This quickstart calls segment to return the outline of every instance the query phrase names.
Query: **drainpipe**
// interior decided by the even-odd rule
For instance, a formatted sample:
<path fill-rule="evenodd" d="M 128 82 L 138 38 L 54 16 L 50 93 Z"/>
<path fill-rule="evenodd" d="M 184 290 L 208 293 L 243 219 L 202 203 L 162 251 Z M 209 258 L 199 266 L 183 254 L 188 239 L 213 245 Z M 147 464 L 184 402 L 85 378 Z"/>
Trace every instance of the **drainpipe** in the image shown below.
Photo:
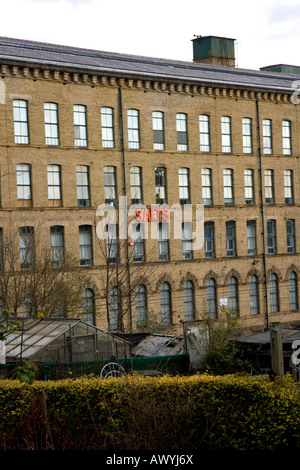
<path fill-rule="evenodd" d="M 263 190 L 263 186 L 262 163 L 261 140 L 260 124 L 259 105 L 259 101 L 257 98 L 256 103 L 257 122 L 258 142 L 259 163 L 260 179 L 260 198 L 261 212 L 262 234 L 263 249 L 262 252 L 263 266 L 264 278 L 265 304 L 266 326 L 269 329 L 268 308 L 267 284 L 266 258 L 265 245 L 265 230 L 264 213 Z"/>
<path fill-rule="evenodd" d="M 120 86 L 119 88 L 119 94 L 120 112 L 121 134 L 122 159 L 123 173 L 123 193 L 127 200 L 126 178 L 125 163 L 124 135 L 123 120 L 122 90 Z M 132 316 L 131 293 L 131 275 L 130 271 L 129 252 L 129 240 L 128 236 L 127 217 L 127 213 L 125 214 L 126 220 L 126 260 L 128 276 L 128 287 L 129 291 L 128 294 L 129 308 L 129 312 L 130 330 L 132 330 Z M 127 209 L 127 205 L 123 210 Z"/>

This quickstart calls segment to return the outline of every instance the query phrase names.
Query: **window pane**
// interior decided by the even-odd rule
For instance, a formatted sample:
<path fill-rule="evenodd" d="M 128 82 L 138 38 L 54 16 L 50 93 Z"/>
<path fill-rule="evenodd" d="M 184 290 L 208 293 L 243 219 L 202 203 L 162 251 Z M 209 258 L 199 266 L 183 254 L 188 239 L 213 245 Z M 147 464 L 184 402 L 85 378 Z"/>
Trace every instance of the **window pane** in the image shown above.
<path fill-rule="evenodd" d="M 160 303 L 161 315 L 162 323 L 165 324 L 170 324 L 171 322 L 171 302 L 170 287 L 168 283 L 165 282 L 161 285 L 160 290 Z"/>
<path fill-rule="evenodd" d="M 22 144 L 28 144 L 29 142 L 28 116 L 27 105 L 27 101 L 21 100 L 14 100 L 13 103 L 14 128 L 15 143 Z"/>
<path fill-rule="evenodd" d="M 74 123 L 74 129 L 75 139 L 74 144 L 77 146 L 87 146 L 87 138 L 86 117 L 86 107 L 82 105 L 74 105 L 73 107 Z"/>
<path fill-rule="evenodd" d="M 128 110 L 127 112 L 128 126 L 128 147 L 131 149 L 138 149 L 140 148 L 139 127 L 139 114 L 138 110 Z"/>
<path fill-rule="evenodd" d="M 51 200 L 60 200 L 61 198 L 61 185 L 60 170 L 60 166 L 56 165 L 48 165 L 47 169 L 48 187 L 48 199 Z"/>
<path fill-rule="evenodd" d="M 231 152 L 231 118 L 229 117 L 222 117 L 221 120 L 222 143 L 222 152 L 229 153 Z"/>
<path fill-rule="evenodd" d="M 92 264 L 92 236 L 91 227 L 89 226 L 80 226 L 79 229 L 79 237 L 80 259 L 80 265 L 83 266 L 91 266 Z"/>
<path fill-rule="evenodd" d="M 188 150 L 188 146 L 187 125 L 187 115 L 182 113 L 177 113 L 176 118 L 177 141 L 177 150 L 182 151 L 186 151 Z"/>
<path fill-rule="evenodd" d="M 246 153 L 252 153 L 252 120 L 249 118 L 243 118 L 242 122 L 243 138 L 243 152 Z"/>
<path fill-rule="evenodd" d="M 283 120 L 282 123 L 282 134 L 283 154 L 285 155 L 291 155 L 291 122 L 286 120 Z"/>
<path fill-rule="evenodd" d="M 59 144 L 58 133 L 58 108 L 56 103 L 44 103 L 44 110 L 45 132 L 45 136 L 46 144 L 49 145 L 57 145 Z"/>
<path fill-rule="evenodd" d="M 185 319 L 186 321 L 190 321 L 194 319 L 194 313 L 195 315 L 194 308 L 194 287 L 192 282 L 187 280 L 184 284 L 184 313 Z"/>
<path fill-rule="evenodd" d="M 210 152 L 210 135 L 209 120 L 209 116 L 205 115 L 200 115 L 199 118 L 199 126 L 200 146 L 200 151 L 206 152 Z"/>
<path fill-rule="evenodd" d="M 103 107 L 101 109 L 101 115 L 102 137 L 102 146 L 106 148 L 113 148 L 114 146 L 114 137 L 113 116 L 113 108 Z"/>
<path fill-rule="evenodd" d="M 263 148 L 264 154 L 272 154 L 272 125 L 271 120 L 266 119 L 262 121 L 263 133 Z"/>
<path fill-rule="evenodd" d="M 31 169 L 30 165 L 26 164 L 19 164 L 16 166 L 17 186 L 17 192 L 18 200 L 31 200 Z"/>

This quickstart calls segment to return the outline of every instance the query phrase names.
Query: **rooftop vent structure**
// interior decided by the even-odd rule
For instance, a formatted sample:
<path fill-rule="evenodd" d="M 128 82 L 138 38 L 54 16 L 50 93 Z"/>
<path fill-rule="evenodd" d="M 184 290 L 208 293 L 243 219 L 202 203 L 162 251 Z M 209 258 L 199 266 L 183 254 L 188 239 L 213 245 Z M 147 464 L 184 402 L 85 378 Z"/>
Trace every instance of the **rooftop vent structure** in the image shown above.
<path fill-rule="evenodd" d="M 235 47 L 234 43 L 235 39 L 213 36 L 196 36 L 192 39 L 193 43 L 193 61 L 196 62 L 217 65 L 232 67 L 235 67 Z"/>

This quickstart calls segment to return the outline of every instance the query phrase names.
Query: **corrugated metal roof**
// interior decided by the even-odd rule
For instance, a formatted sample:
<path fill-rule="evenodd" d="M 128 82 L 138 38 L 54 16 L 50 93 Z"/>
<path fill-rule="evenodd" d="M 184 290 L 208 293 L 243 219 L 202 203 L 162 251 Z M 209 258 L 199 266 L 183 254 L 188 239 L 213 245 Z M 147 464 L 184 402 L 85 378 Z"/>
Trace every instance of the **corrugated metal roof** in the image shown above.
<path fill-rule="evenodd" d="M 293 91 L 292 84 L 299 76 L 295 75 L 242 69 L 204 64 L 138 56 L 76 48 L 67 46 L 57 45 L 0 37 L 0 63 L 12 63 L 16 65 L 31 66 L 90 72 L 97 74 L 111 74 L 115 76 L 125 76 L 135 78 L 143 78 L 192 82 L 198 84 L 209 84 L 217 86 L 225 86 L 251 88 L 266 90 L 280 91 L 288 93 Z"/>
<path fill-rule="evenodd" d="M 244 343 L 253 344 L 259 344 L 263 345 L 270 343 L 270 331 L 263 331 L 265 332 L 260 332 L 247 336 L 236 338 L 236 341 Z M 300 340 L 300 330 L 298 329 L 284 329 L 284 327 L 281 331 L 282 341 L 283 345 L 285 343 L 291 343 L 296 340 Z"/>

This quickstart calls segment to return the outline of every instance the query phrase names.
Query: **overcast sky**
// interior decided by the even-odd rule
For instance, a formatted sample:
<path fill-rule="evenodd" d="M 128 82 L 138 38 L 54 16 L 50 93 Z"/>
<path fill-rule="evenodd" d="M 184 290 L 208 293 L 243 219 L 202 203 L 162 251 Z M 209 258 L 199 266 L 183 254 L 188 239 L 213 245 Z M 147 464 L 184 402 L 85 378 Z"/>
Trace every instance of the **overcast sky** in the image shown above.
<path fill-rule="evenodd" d="M 103 0 L 0 0 L 1 10 L 1 20 L 0 36 L 38 41 L 120 53 L 192 61 L 192 40 L 195 35 L 209 35 L 222 36 L 236 39 L 236 50 L 237 66 L 241 68 L 256 69 L 268 65 L 281 64 L 300 65 L 300 0 L 252 0 L 247 2 L 230 0 Z"/>

